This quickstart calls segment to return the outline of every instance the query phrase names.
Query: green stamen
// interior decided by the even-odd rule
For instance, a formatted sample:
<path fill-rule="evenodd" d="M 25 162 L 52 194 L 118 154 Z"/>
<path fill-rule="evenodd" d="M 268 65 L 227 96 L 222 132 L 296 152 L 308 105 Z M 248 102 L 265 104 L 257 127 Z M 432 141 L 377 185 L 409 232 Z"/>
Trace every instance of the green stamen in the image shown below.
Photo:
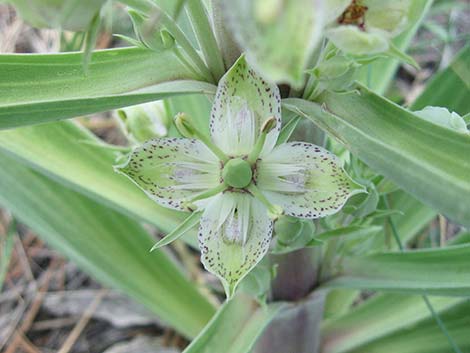
<path fill-rule="evenodd" d="M 260 155 L 265 143 L 267 135 L 270 132 L 276 127 L 276 120 L 274 117 L 270 117 L 265 121 L 261 127 L 261 131 L 253 149 L 248 156 L 247 161 L 247 162 L 251 164 L 255 163 L 259 156 Z"/>
<path fill-rule="evenodd" d="M 222 176 L 226 184 L 232 187 L 237 188 L 244 188 L 248 186 L 251 182 L 252 178 L 252 170 L 250 164 L 246 161 L 240 158 L 236 158 L 230 160 L 226 163 L 222 172 Z"/>
<path fill-rule="evenodd" d="M 184 137 L 191 138 L 197 138 L 207 146 L 219 159 L 225 163 L 229 159 L 224 152 L 211 141 L 209 137 L 201 132 L 195 127 L 190 118 L 187 114 L 183 113 L 177 113 L 174 119 L 175 124 L 178 130 Z"/>
<path fill-rule="evenodd" d="M 269 215 L 273 220 L 275 220 L 282 216 L 284 211 L 281 207 L 277 205 L 273 205 L 257 187 L 255 184 L 251 184 L 247 189 L 251 194 L 267 207 Z"/>
<path fill-rule="evenodd" d="M 218 194 L 223 191 L 227 189 L 227 185 L 224 183 L 222 183 L 217 186 L 213 188 L 199 194 L 194 197 L 188 201 L 184 202 L 184 206 L 185 205 L 189 208 L 193 209 L 195 208 L 193 204 L 193 202 L 209 198 Z"/>

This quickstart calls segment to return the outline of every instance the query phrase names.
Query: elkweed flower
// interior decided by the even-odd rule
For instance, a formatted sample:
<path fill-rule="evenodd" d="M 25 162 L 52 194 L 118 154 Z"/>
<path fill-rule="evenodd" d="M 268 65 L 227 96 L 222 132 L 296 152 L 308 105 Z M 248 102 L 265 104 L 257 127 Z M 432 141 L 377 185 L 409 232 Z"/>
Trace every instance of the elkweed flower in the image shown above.
<path fill-rule="evenodd" d="M 347 53 L 355 55 L 377 54 L 388 51 L 391 47 L 390 39 L 396 36 L 406 28 L 410 11 L 411 0 L 335 0 L 328 4 L 328 19 L 331 23 L 331 27 L 326 32 L 328 39 L 340 49 Z"/>
<path fill-rule="evenodd" d="M 241 57 L 220 81 L 212 108 L 210 120 L 210 138 L 201 133 L 184 114 L 177 115 L 175 121 L 185 138 L 159 138 L 150 140 L 134 150 L 125 164 L 117 167 L 118 171 L 128 176 L 150 197 L 161 205 L 183 211 L 202 212 L 198 239 L 202 255 L 201 260 L 206 269 L 222 279 L 227 296 L 231 296 L 240 280 L 257 264 L 268 251 L 273 230 L 273 221 L 284 215 L 307 219 L 323 217 L 336 213 L 350 196 L 364 190 L 343 171 L 337 158 L 325 149 L 305 142 L 292 142 L 276 145 L 281 126 L 281 111 L 280 96 L 277 86 L 266 82 L 246 64 L 245 58 Z"/>

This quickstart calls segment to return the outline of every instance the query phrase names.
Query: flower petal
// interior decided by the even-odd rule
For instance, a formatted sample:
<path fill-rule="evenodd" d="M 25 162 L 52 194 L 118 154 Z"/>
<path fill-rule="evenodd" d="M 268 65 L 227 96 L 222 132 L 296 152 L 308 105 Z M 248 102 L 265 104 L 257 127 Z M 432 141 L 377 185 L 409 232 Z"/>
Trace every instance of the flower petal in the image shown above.
<path fill-rule="evenodd" d="M 288 83 L 297 88 L 302 86 L 304 78 L 304 71 L 313 52 L 321 37 L 325 15 L 323 8 L 326 1 L 320 0 L 297 0 L 293 1 L 275 0 L 232 0 L 223 2 L 223 9 L 228 25 L 241 48 L 247 53 L 248 61 L 262 74 L 271 80 L 284 83 Z"/>
<path fill-rule="evenodd" d="M 312 144 L 300 142 L 293 142 L 280 145 L 258 163 L 256 180 L 259 188 L 272 203 L 281 206 L 287 214 L 295 217 L 311 219 L 327 216 L 338 212 L 350 196 L 364 191 L 363 187 L 355 183 L 343 170 L 338 159 L 328 151 Z"/>
<path fill-rule="evenodd" d="M 377 29 L 371 29 L 364 31 L 353 25 L 341 25 L 337 27 L 329 29 L 326 33 L 329 40 L 337 47 L 346 53 L 357 55 L 375 54 L 384 52 L 388 50 L 389 46 L 388 40 L 389 36 L 387 32 Z"/>
<path fill-rule="evenodd" d="M 227 192 L 213 197 L 204 211 L 199 231 L 199 244 L 202 255 L 201 261 L 206 269 L 219 277 L 222 281 L 228 297 L 232 295 L 237 285 L 243 278 L 264 256 L 268 250 L 272 234 L 273 224 L 267 213 L 266 208 L 257 200 L 247 193 Z"/>
<path fill-rule="evenodd" d="M 365 20 L 367 28 L 377 28 L 386 31 L 392 36 L 396 36 L 405 29 L 407 24 L 408 24 L 411 1 L 409 0 L 365 0 L 364 4 L 368 9 L 365 14 Z"/>
<path fill-rule="evenodd" d="M 232 156 L 241 156 L 249 153 L 254 145 L 259 134 L 261 126 L 267 118 L 275 117 L 278 125 L 267 136 L 263 151 L 263 153 L 272 150 L 277 140 L 281 126 L 281 112 L 280 95 L 277 86 L 266 82 L 247 65 L 245 58 L 241 57 L 222 78 L 219 83 L 214 103 L 212 108 L 210 125 L 211 135 L 214 143 L 226 153 Z"/>
<path fill-rule="evenodd" d="M 134 150 L 125 164 L 115 167 L 117 171 L 127 176 L 135 183 L 151 198 L 161 205 L 178 210 L 188 210 L 181 204 L 197 195 L 220 184 L 220 168 L 218 160 L 208 148 L 198 140 L 177 138 L 162 138 L 150 140 Z"/>

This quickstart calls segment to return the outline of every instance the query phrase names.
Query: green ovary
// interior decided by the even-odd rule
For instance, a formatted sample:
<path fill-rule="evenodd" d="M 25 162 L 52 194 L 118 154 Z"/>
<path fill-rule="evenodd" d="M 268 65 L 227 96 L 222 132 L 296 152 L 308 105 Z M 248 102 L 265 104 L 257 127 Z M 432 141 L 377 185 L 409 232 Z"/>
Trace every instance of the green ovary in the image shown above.
<path fill-rule="evenodd" d="M 240 158 L 235 158 L 228 161 L 225 165 L 222 172 L 222 176 L 226 184 L 232 187 L 237 188 L 244 188 L 248 186 L 251 182 L 252 178 L 252 170 L 250 164 L 246 161 Z"/>

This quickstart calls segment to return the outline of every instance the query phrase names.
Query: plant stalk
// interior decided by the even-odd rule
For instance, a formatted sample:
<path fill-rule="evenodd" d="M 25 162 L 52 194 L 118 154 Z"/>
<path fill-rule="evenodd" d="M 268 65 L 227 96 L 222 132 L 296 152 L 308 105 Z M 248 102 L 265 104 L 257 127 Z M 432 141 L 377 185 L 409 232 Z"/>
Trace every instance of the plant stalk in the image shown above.
<path fill-rule="evenodd" d="M 214 78 L 215 82 L 218 82 L 225 72 L 224 62 L 215 37 L 208 15 L 207 11 L 202 1 L 203 0 L 191 0 L 187 2 L 187 12 L 205 61 Z"/>

